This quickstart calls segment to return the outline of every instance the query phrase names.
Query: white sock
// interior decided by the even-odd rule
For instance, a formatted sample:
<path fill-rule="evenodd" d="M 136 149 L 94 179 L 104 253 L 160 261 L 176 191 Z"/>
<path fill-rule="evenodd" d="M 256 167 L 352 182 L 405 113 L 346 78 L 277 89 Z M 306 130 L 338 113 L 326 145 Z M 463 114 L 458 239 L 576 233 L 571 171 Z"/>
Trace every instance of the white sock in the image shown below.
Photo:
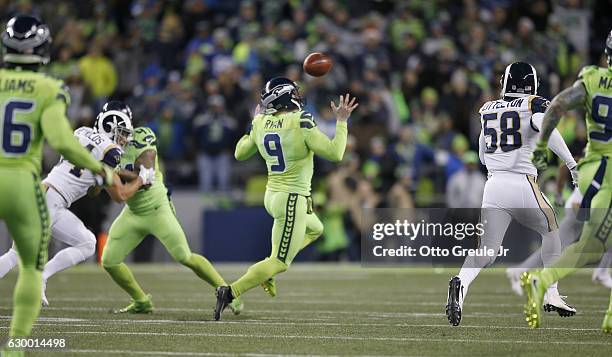
<path fill-rule="evenodd" d="M 95 253 L 95 247 L 91 247 L 87 244 L 82 246 L 69 247 L 60 251 L 46 264 L 42 274 L 43 282 L 56 273 L 76 265 L 90 257 Z"/>
<path fill-rule="evenodd" d="M 459 277 L 463 286 L 464 286 L 466 290 L 469 286 L 475 279 L 478 275 L 482 269 L 483 268 L 462 268 L 459 273 Z"/>
<path fill-rule="evenodd" d="M 9 251 L 0 257 L 0 278 L 4 277 L 7 273 L 17 266 L 19 262 L 19 258 L 18 254 L 15 249 L 11 248 Z"/>

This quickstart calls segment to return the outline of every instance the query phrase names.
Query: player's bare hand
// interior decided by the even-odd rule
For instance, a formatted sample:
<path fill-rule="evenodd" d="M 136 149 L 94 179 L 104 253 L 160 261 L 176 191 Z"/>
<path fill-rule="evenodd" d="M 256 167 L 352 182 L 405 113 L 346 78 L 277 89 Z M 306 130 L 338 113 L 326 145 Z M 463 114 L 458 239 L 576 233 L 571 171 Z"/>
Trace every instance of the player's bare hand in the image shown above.
<path fill-rule="evenodd" d="M 337 120 L 342 122 L 347 121 L 349 117 L 353 110 L 357 108 L 359 104 L 356 100 L 356 96 L 351 99 L 350 94 L 347 93 L 346 95 L 340 95 L 338 107 L 333 101 L 330 104 L 332 110 L 335 115 Z"/>

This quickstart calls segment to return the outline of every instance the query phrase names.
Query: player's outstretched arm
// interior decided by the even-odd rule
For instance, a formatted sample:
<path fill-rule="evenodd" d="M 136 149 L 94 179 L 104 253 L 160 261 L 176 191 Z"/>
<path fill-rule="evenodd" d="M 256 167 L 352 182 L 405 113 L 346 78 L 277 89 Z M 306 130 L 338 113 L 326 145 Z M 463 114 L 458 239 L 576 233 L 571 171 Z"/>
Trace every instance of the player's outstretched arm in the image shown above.
<path fill-rule="evenodd" d="M 44 110 L 41 117 L 41 126 L 43 134 L 52 148 L 56 150 L 61 154 L 69 161 L 76 166 L 88 169 L 96 173 L 105 178 L 105 183 L 109 184 L 112 177 L 109 172 L 110 168 L 106 168 L 102 163 L 98 161 L 84 148 L 79 143 L 73 135 L 72 129 L 65 115 L 66 107 L 64 102 L 56 101 Z"/>
<path fill-rule="evenodd" d="M 584 85 L 581 80 L 577 80 L 571 87 L 567 88 L 554 97 L 547 111 L 545 112 L 542 125 L 542 132 L 540 141 L 547 142 L 551 135 L 554 129 L 558 124 L 561 118 L 567 111 L 577 107 L 582 104 L 583 104 L 586 97 L 586 91 Z"/>
<path fill-rule="evenodd" d="M 314 124 L 302 126 L 304 131 L 304 136 L 306 144 L 315 154 L 333 162 L 338 162 L 342 160 L 346 146 L 348 132 L 347 125 L 347 121 L 353 110 L 357 108 L 356 96 L 351 99 L 348 93 L 344 96 L 340 95 L 340 100 L 337 107 L 333 101 L 329 104 L 337 119 L 335 136 L 331 140 L 316 127 L 312 119 L 306 118 L 301 119 L 307 124 L 311 122 Z"/>

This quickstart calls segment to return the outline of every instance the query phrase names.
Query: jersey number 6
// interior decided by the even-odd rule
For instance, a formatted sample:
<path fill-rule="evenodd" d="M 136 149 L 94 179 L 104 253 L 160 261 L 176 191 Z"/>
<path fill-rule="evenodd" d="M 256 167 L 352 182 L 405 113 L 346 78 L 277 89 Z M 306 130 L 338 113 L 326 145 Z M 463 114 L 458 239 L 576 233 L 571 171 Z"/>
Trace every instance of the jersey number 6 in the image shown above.
<path fill-rule="evenodd" d="M 277 163 L 270 166 L 270 170 L 273 172 L 284 172 L 286 167 L 283 153 L 281 143 L 280 136 L 275 133 L 269 133 L 264 136 L 264 146 L 268 155 L 272 156 L 277 158 Z"/>
<path fill-rule="evenodd" d="M 519 114 L 515 111 L 502 112 L 500 119 L 500 125 L 501 133 L 499 138 L 500 144 L 499 146 L 503 152 L 513 151 L 521 147 L 522 143 L 521 133 L 519 132 L 520 126 L 520 119 Z M 485 137 L 490 137 L 490 142 L 487 143 L 486 148 L 486 153 L 493 153 L 497 150 L 498 134 L 495 128 L 486 127 L 489 121 L 497 120 L 497 113 L 483 114 L 483 133 Z M 509 143 L 509 138 L 512 137 L 512 144 Z"/>
<path fill-rule="evenodd" d="M 9 155 L 21 155 L 27 152 L 30 145 L 31 137 L 31 128 L 29 124 L 24 123 L 18 124 L 13 122 L 16 112 L 28 113 L 32 111 L 35 103 L 29 101 L 13 100 L 7 102 L 3 110 L 2 129 L 2 135 L 1 139 L 2 143 L 2 148 L 5 153 Z M 13 138 L 16 133 L 20 133 L 21 139 L 19 144 L 13 144 Z"/>

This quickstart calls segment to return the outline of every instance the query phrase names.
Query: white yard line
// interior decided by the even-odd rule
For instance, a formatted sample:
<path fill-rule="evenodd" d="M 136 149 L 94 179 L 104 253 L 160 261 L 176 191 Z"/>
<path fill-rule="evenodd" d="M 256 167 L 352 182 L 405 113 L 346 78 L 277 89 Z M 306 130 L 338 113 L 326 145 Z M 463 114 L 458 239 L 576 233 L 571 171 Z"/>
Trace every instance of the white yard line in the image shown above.
<path fill-rule="evenodd" d="M 62 319 L 41 317 L 37 324 L 43 326 L 76 326 L 89 327 L 87 326 L 101 327 L 105 324 L 124 324 L 128 325 L 149 324 L 167 324 L 190 325 L 202 325 L 213 326 L 217 323 L 220 327 L 225 324 L 248 325 L 269 325 L 292 326 L 304 326 L 308 325 L 319 326 L 358 326 L 381 327 L 448 327 L 448 324 L 418 324 L 396 323 L 363 323 L 359 322 L 353 323 L 349 322 L 345 323 L 334 322 L 308 321 L 293 322 L 277 321 L 246 320 L 232 321 L 222 321 L 220 324 L 212 321 L 187 321 L 164 319 L 143 320 L 135 319 Z M 505 329 L 531 329 L 526 326 L 503 326 L 481 325 L 461 325 L 462 328 Z M 533 331 L 548 330 L 571 331 L 600 331 L 600 328 L 577 328 L 555 327 L 542 327 Z M 10 320 L 10 316 L 0 316 L 0 320 Z M 83 324 L 73 324 L 73 322 L 78 322 Z"/>
<path fill-rule="evenodd" d="M 210 352 L 180 352 L 158 351 L 144 351 L 122 350 L 105 350 L 83 349 L 69 349 L 67 350 L 46 350 L 47 353 L 68 353 L 101 354 L 139 355 L 170 356 L 233 356 L 256 357 L 340 357 L 340 355 L 324 355 L 302 354 L 276 354 L 254 353 L 232 353 Z M 390 357 L 392 356 L 376 355 L 356 355 L 353 357 Z M 404 357 L 408 357 L 410 356 L 402 355 Z"/>
<path fill-rule="evenodd" d="M 446 343 L 450 342 L 467 343 L 494 343 L 517 344 L 537 344 L 541 345 L 543 341 L 517 340 L 498 340 L 476 339 L 444 339 L 428 338 L 374 337 L 345 336 L 341 335 L 327 336 L 310 336 L 288 335 L 247 334 L 200 333 L 173 333 L 172 337 L 217 337 L 240 338 L 273 339 L 288 339 L 321 340 L 336 341 L 340 340 L 349 341 L 355 340 L 364 341 L 381 341 L 404 342 L 435 342 Z M 121 335 L 130 336 L 168 336 L 168 333 L 162 332 L 130 332 L 108 331 L 50 331 L 49 334 L 98 335 L 108 335 L 117 336 Z M 612 341 L 608 342 L 588 341 L 546 341 L 546 344 L 567 345 L 591 345 L 612 346 Z"/>

